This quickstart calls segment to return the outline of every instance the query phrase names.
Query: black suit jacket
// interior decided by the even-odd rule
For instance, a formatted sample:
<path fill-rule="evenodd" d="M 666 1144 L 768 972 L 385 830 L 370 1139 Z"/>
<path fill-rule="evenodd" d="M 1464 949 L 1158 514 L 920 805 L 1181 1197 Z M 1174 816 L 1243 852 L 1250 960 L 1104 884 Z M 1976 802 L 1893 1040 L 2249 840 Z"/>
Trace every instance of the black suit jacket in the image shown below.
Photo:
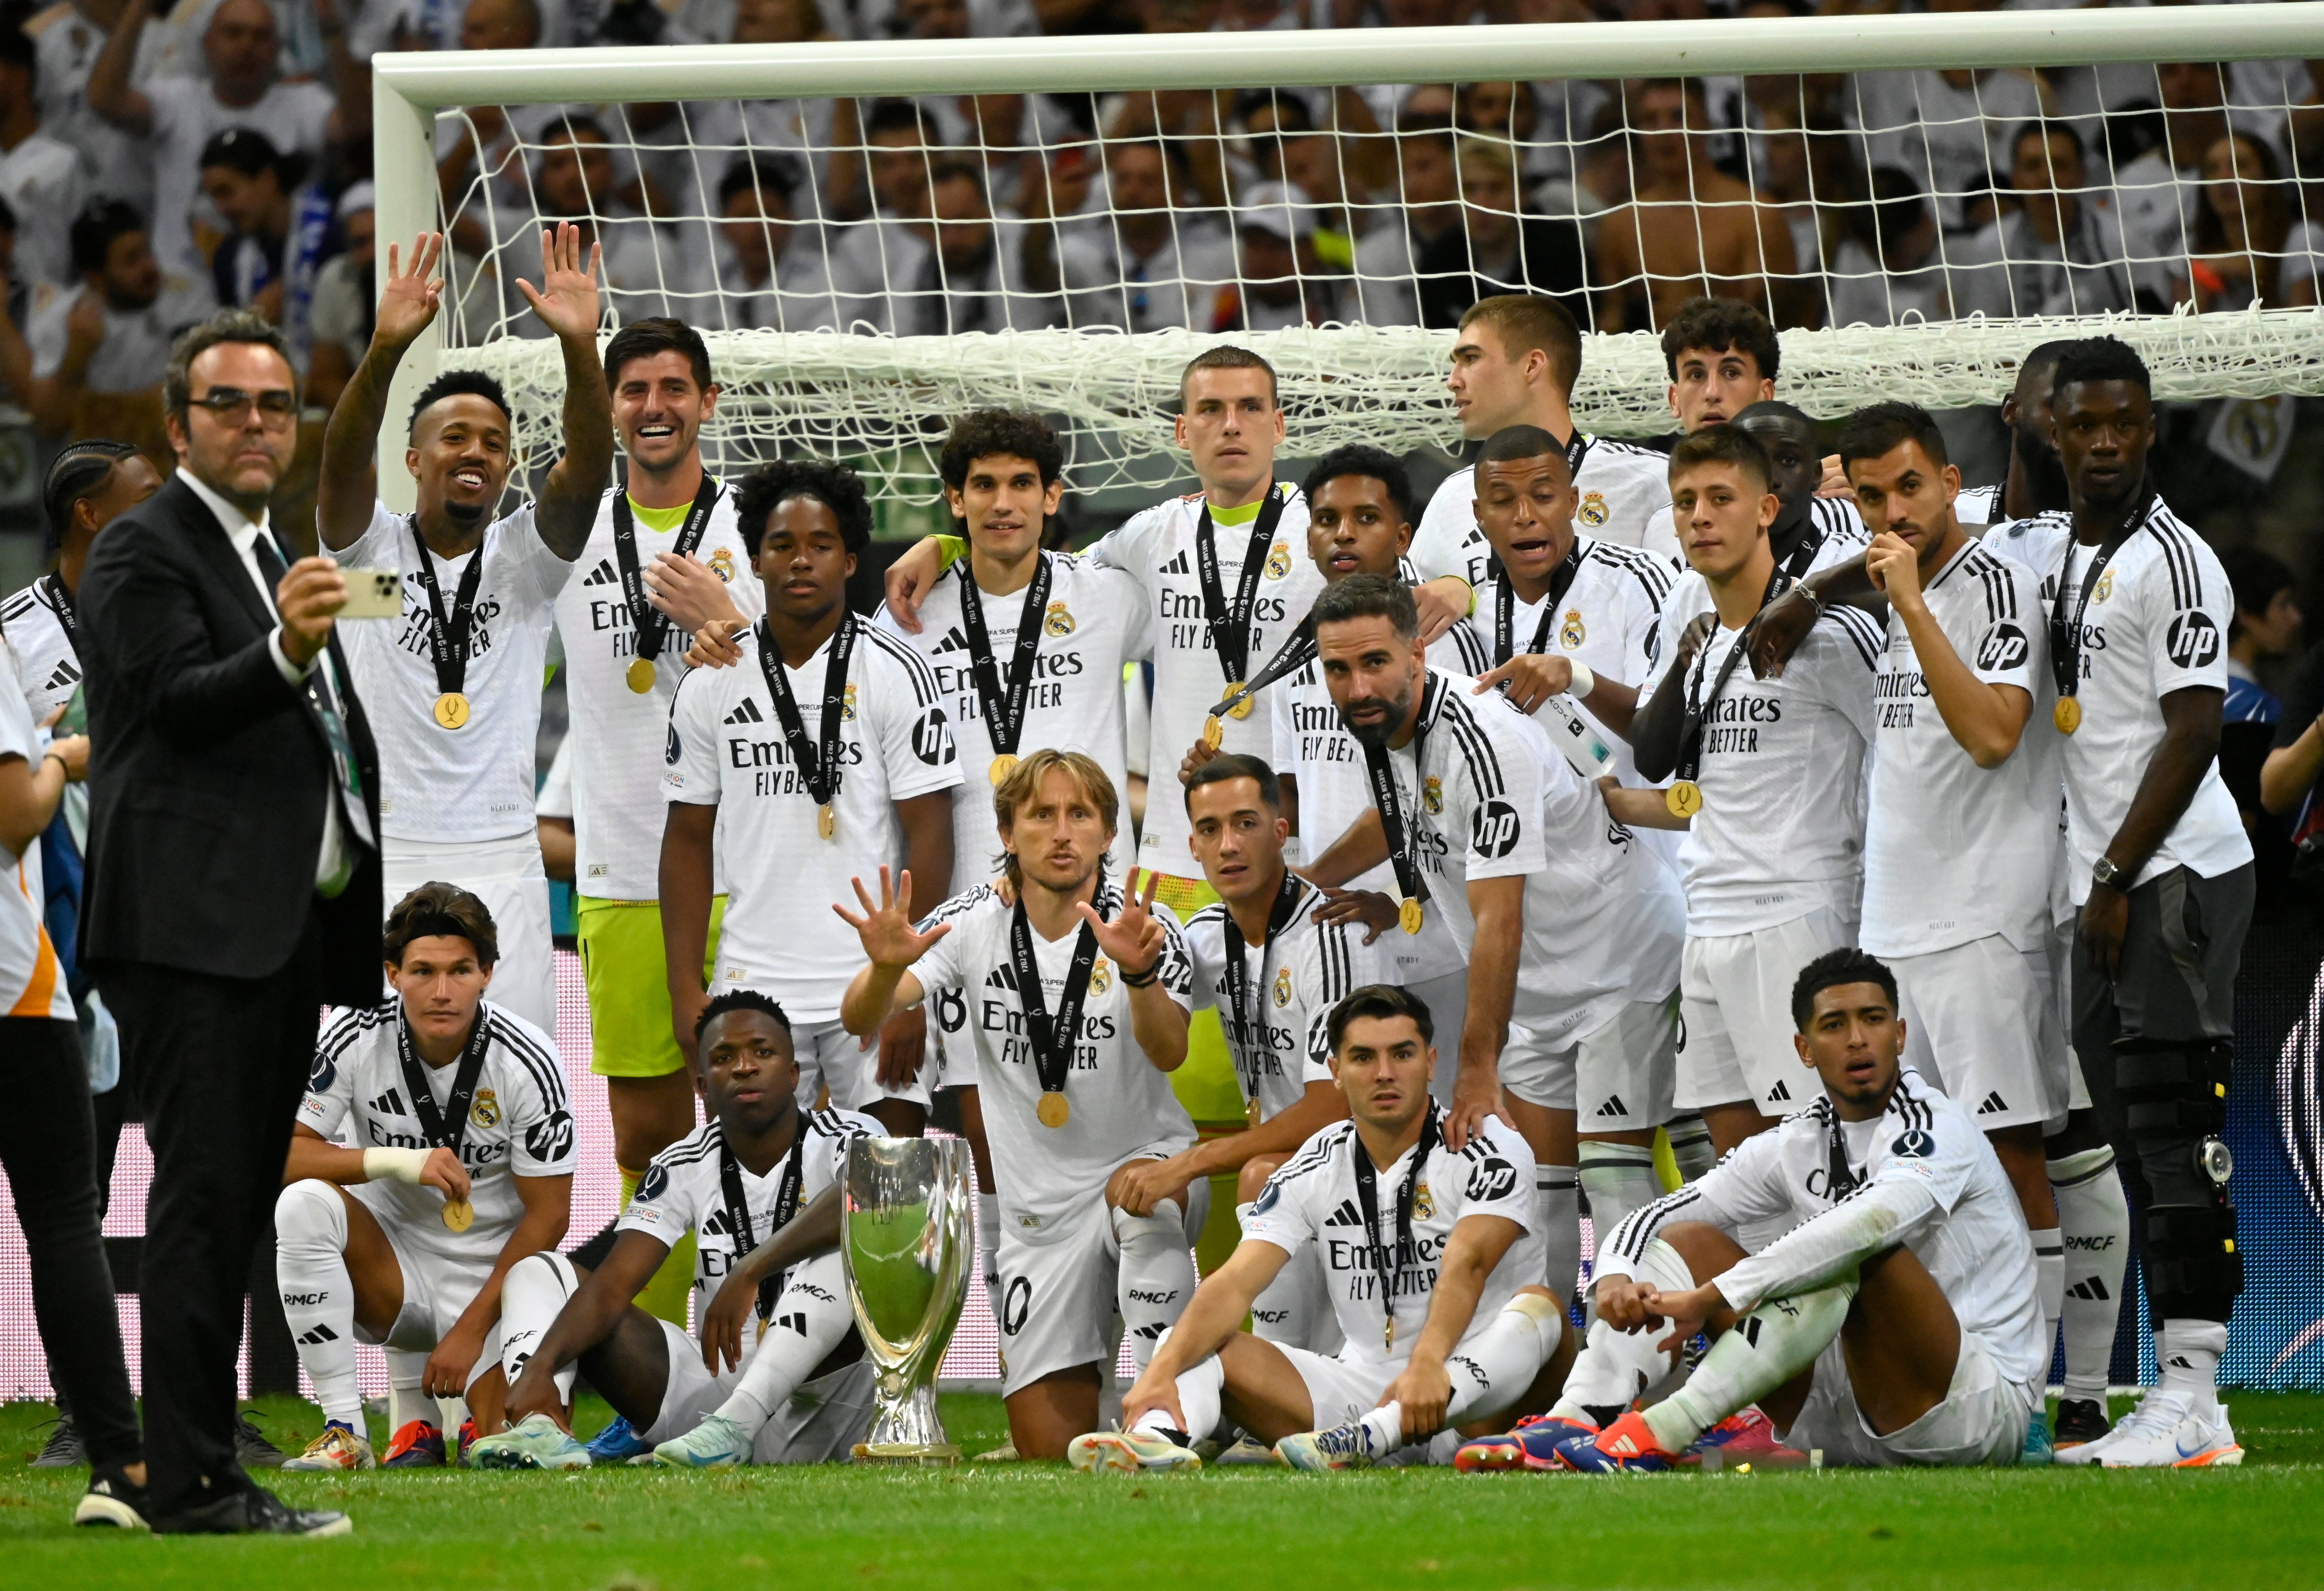
<path fill-rule="evenodd" d="M 78 953 L 100 975 L 106 964 L 142 963 L 242 979 L 277 972 L 297 947 L 310 908 L 319 911 L 327 953 L 324 1000 L 338 1005 L 374 1003 L 382 982 L 382 886 L 378 855 L 346 835 L 359 860 L 353 880 L 337 899 L 318 901 L 314 884 L 327 798 L 336 799 L 327 731 L 303 688 L 284 680 L 267 640 L 277 622 L 208 505 L 174 474 L 160 492 L 111 523 L 96 541 L 79 588 L 80 647 L 92 744 L 88 843 Z M 378 766 L 374 742 L 335 636 L 329 646 L 341 704 L 377 833 Z"/>

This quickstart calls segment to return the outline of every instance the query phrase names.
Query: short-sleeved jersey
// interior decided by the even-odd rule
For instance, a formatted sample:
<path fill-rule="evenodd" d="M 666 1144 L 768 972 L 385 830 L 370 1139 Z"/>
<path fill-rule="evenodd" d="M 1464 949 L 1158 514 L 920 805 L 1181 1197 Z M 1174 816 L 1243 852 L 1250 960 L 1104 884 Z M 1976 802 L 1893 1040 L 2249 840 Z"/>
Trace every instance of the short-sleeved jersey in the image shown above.
<path fill-rule="evenodd" d="M 570 725 L 567 743 L 576 747 L 572 796 L 576 849 L 576 886 L 580 895 L 605 900 L 652 900 L 659 896 L 658 869 L 666 808 L 661 783 L 669 715 L 691 639 L 673 625 L 667 631 L 650 692 L 631 690 L 626 673 L 637 656 L 637 630 L 622 586 L 613 527 L 613 492 L 604 496 L 589 540 L 553 606 L 563 654 Z M 764 609 L 764 587 L 755 576 L 733 511 L 734 492 L 722 489 L 692 555 L 725 583 L 730 596 L 744 618 L 754 620 Z M 659 532 L 633 514 L 639 566 L 650 569 L 657 555 L 675 550 L 679 528 Z"/>
<path fill-rule="evenodd" d="M 911 970 L 946 1044 L 973 1044 L 982 1108 L 1003 1222 L 1020 1242 L 1038 1245 L 1072 1228 L 1071 1217 L 1099 1198 L 1114 1169 L 1133 1157 L 1172 1155 L 1194 1142 L 1195 1129 L 1164 1074 L 1150 1062 L 1133 1037 L 1130 992 L 1109 958 L 1098 956 L 1086 988 L 1080 1035 L 1065 1088 L 1070 1117 L 1061 1128 L 1044 1127 L 1035 1116 L 1041 1089 L 1010 952 L 1011 911 L 987 885 L 945 901 L 922 925 L 945 921 L 952 927 Z M 1153 908 L 1168 938 L 1157 974 L 1173 999 L 1191 1010 L 1193 975 L 1180 925 L 1159 902 Z M 1047 942 L 1036 933 L 1033 941 L 1046 1011 L 1058 1011 L 1078 934 Z M 1121 910 L 1121 891 L 1105 882 L 1095 903 L 1109 921 Z"/>
<path fill-rule="evenodd" d="M 1474 681 L 1430 670 L 1416 740 L 1388 754 L 1401 811 L 1413 826 L 1412 848 L 1428 891 L 1427 914 L 1442 915 L 1466 961 L 1477 934 L 1467 891 L 1471 880 L 1523 877 L 1525 939 L 1512 1019 L 1554 1046 L 1600 1027 L 1628 1001 L 1665 999 L 1676 986 L 1684 913 L 1669 870 L 1608 814 L 1599 790 L 1575 774 L 1539 725 L 1497 694 L 1473 695 Z"/>
<path fill-rule="evenodd" d="M 665 748 L 665 792 L 669 802 L 720 807 L 715 853 L 728 892 L 713 989 L 752 988 L 779 1000 L 795 1023 L 830 1021 L 861 960 L 860 949 L 829 907 L 855 898 L 851 879 L 875 880 L 881 866 L 901 867 L 904 843 L 892 804 L 960 785 L 957 753 L 933 676 L 918 654 L 886 632 L 850 618 L 855 628 L 836 755 L 834 837 L 820 837 L 817 803 L 793 757 L 760 658 L 763 619 L 742 639 L 742 658 L 732 667 L 695 669 L 685 676 L 673 701 Z M 825 676 L 832 642 L 827 639 L 800 669 L 783 666 L 809 740 L 819 744 Z"/>
<path fill-rule="evenodd" d="M 561 1060 L 551 1038 L 525 1019 L 486 1000 L 478 1008 L 490 1036 L 458 1154 L 471 1178 L 475 1222 L 466 1233 L 454 1233 L 442 1223 L 443 1196 L 438 1190 L 392 1181 L 372 1181 L 347 1189 L 402 1241 L 441 1254 L 488 1258 L 498 1254 L 523 1210 L 512 1177 L 570 1176 L 577 1168 L 574 1121 Z M 390 998 L 375 1007 L 344 1008 L 325 1025 L 296 1121 L 323 1136 L 359 1149 L 429 1147 L 422 1119 L 410 1098 L 400 1055 L 401 1001 Z M 459 1071 L 456 1061 L 442 1067 L 421 1066 L 439 1113 L 445 1108 Z"/>
<path fill-rule="evenodd" d="M 70 1020 L 76 1016 L 60 962 L 43 922 L 46 899 L 40 845 L 36 838 L 17 856 L 0 850 L 6 873 L 0 875 L 0 1016 Z M 0 676 L 0 757 L 17 757 L 36 772 L 46 750 L 46 738 L 38 728 L 15 678 Z M 13 659 L 0 655 L 0 669 L 13 668 Z"/>
<path fill-rule="evenodd" d="M 1640 548 L 1658 557 L 1675 561 L 1679 549 L 1671 519 L 1667 455 L 1622 440 L 1582 437 L 1586 450 L 1573 478 L 1576 503 L 1572 526 L 1579 536 L 1615 545 Z M 1456 575 L 1481 593 L 1492 569 L 1492 551 L 1476 520 L 1473 464 L 1449 474 L 1434 493 L 1415 532 L 1411 557 L 1425 580 Z"/>
<path fill-rule="evenodd" d="M 615 1223 L 617 1232 L 641 1232 L 673 1248 L 691 1231 L 696 1240 L 693 1315 L 698 1324 L 736 1262 L 739 1237 L 733 1228 L 721 1169 L 724 1139 L 720 1124 L 712 1119 L 657 1154 Z M 800 1113 L 798 1130 L 804 1137 L 796 1215 L 833 1186 L 844 1182 L 847 1144 L 856 1137 L 886 1136 L 880 1122 L 858 1113 L 833 1109 Z M 765 1245 L 779 1230 L 775 1218 L 788 1161 L 788 1153 L 761 1178 L 737 1161 L 736 1169 L 755 1245 Z"/>
<path fill-rule="evenodd" d="M 1313 915 L 1324 899 L 1322 890 L 1293 876 L 1298 892 L 1289 922 L 1266 951 L 1245 943 L 1244 1024 L 1239 1027 L 1233 1017 L 1226 961 L 1226 934 L 1240 933 L 1222 902 L 1204 907 L 1186 921 L 1184 938 L 1194 966 L 1193 995 L 1195 1007 L 1218 1009 L 1244 1099 L 1259 1103 L 1262 1119 L 1272 1117 L 1301 1099 L 1307 1083 L 1328 1081 L 1326 1025 L 1332 1010 L 1352 989 L 1396 979 L 1386 935 L 1367 946 L 1361 926 L 1315 924 Z"/>
<path fill-rule="evenodd" d="M 2046 942 L 2061 774 L 2038 579 L 2029 569 L 1969 540 L 1925 586 L 1925 604 L 1958 658 L 1984 684 L 2015 686 L 2032 697 L 2031 711 L 2015 752 L 1995 769 L 1980 769 L 1946 726 L 1904 621 L 1892 612 L 1874 689 L 1877 704 L 1867 821 L 1860 945 L 1876 955 L 1923 955 L 1998 933 L 2022 951 Z"/>
<path fill-rule="evenodd" d="M 80 686 L 82 673 L 74 639 L 59 611 L 59 602 L 68 601 L 55 583 L 55 575 L 46 575 L 0 602 L 0 627 L 26 703 L 35 723 L 42 722 L 58 707 L 65 704 Z"/>
<path fill-rule="evenodd" d="M 1120 791 L 1128 790 L 1121 675 L 1125 661 L 1149 655 L 1151 616 L 1143 590 L 1128 572 L 1099 567 L 1069 553 L 1043 553 L 1050 570 L 1050 590 L 1039 619 L 1034 683 L 1027 690 L 1018 756 L 1043 749 L 1078 750 L 1095 759 Z M 927 661 L 951 722 L 964 785 L 954 806 L 954 878 L 959 882 L 991 878 L 999 871 L 1001 851 L 989 779 L 994 748 L 974 679 L 973 658 L 962 621 L 961 581 L 970 578 L 970 560 L 964 557 L 926 594 L 919 610 L 920 633 L 906 634 L 882 606 L 872 621 L 918 652 Z M 982 596 L 980 607 L 1004 692 L 1024 610 L 1025 593 Z M 1135 860 L 1135 836 L 1126 811 L 1120 816 L 1109 869 L 1125 878 Z"/>
<path fill-rule="evenodd" d="M 1174 776 L 1187 750 L 1201 736 L 1211 708 L 1226 695 L 1227 683 L 1205 616 L 1194 536 L 1205 505 L 1200 492 L 1167 501 L 1136 515 L 1090 549 L 1087 556 L 1100 566 L 1125 570 L 1140 581 L 1150 619 L 1154 679 L 1148 768 L 1157 781 Z M 1323 576 L 1305 551 L 1309 511 L 1304 495 L 1286 482 L 1272 488 L 1284 501 L 1253 602 L 1246 679 L 1258 672 L 1296 632 L 1323 586 Z M 1198 871 L 1187 847 L 1189 823 L 1182 803 L 1164 798 L 1149 805 L 1139 850 L 1139 866 L 1171 876 L 1192 877 Z M 1252 699 L 1249 716 L 1224 720 L 1222 750 L 1266 757 L 1272 748 L 1271 699 L 1264 691 Z M 1231 603 L 1257 519 L 1239 526 L 1213 526 L 1222 592 Z"/>
<path fill-rule="evenodd" d="M 1497 1118 L 1488 1118 L 1460 1152 L 1436 1140 L 1415 1183 L 1409 1251 L 1397 1241 L 1397 1204 L 1417 1145 L 1384 1170 L 1374 1168 L 1375 1219 L 1388 1256 L 1395 1329 L 1393 1344 L 1382 1341 L 1388 1316 L 1354 1173 L 1354 1155 L 1365 1153 L 1353 1121 L 1338 1122 L 1314 1134 L 1270 1178 L 1243 1224 L 1243 1242 L 1266 1242 L 1296 1257 L 1312 1242 L 1323 1262 L 1333 1308 L 1346 1339 L 1340 1356 L 1361 1364 L 1397 1364 L 1407 1359 L 1431 1310 L 1443 1257 L 1457 1224 L 1470 1217 L 1498 1217 L 1516 1224 L 1522 1231 L 1487 1277 L 1462 1340 L 1489 1325 L 1521 1287 L 1537 1283 L 1546 1264 L 1545 1242 L 1536 1211 L 1536 1160 L 1522 1136 Z"/>
<path fill-rule="evenodd" d="M 1720 1277 L 1728 1299 L 1769 1299 L 1830 1281 L 1849 1251 L 1858 1201 L 1874 1201 L 1902 1218 L 1902 1224 L 1852 1241 L 1883 1248 L 1902 1241 L 1922 1261 L 1944 1293 L 1963 1329 L 1978 1339 L 2012 1382 L 2034 1384 L 2049 1369 L 2050 1345 L 2043 1338 L 2031 1241 L 2013 1188 L 1972 1113 L 1906 1069 L 1883 1115 L 1865 1122 L 1838 1122 L 1829 1098 L 1819 1092 L 1809 1106 L 1729 1152 L 1711 1173 L 1628 1217 L 1600 1245 L 1595 1276 L 1632 1275 L 1647 1244 L 1671 1222 L 1706 1221 L 1736 1237 L 1768 1223 L 1796 1223 L 1786 1235 Z M 1850 1185 L 1834 1191 L 1834 1159 L 1845 1159 Z"/>
<path fill-rule="evenodd" d="M 2073 541 L 2070 515 L 2056 512 L 2024 522 L 2024 549 L 2040 558 L 2044 601 L 2071 617 L 2080 611 L 2080 724 L 2062 744 L 2071 896 L 2078 906 L 2088 898 L 2090 869 L 2126 819 L 2139 785 L 2165 734 L 2161 698 L 2185 688 L 2227 689 L 2227 636 L 2234 607 L 2232 592 L 2218 558 L 2157 497 L 2102 571 L 2085 608 L 2080 595 L 2097 548 Z M 2237 810 L 2214 761 L 2207 768 L 2185 812 L 2138 874 L 2135 886 L 2180 865 L 2211 878 L 2252 860 L 2253 853 Z"/>
<path fill-rule="evenodd" d="M 429 553 L 448 623 L 462 575 L 475 557 L 484 561 L 475 600 L 462 689 L 471 706 L 464 727 L 447 731 L 434 717 L 440 687 L 430 648 L 431 608 L 417 567 L 420 550 L 410 517 L 392 512 L 382 502 L 362 537 L 335 556 L 342 568 L 392 569 L 402 576 L 402 611 L 395 619 L 345 621 L 336 627 L 380 752 L 380 828 L 386 838 L 440 844 L 533 833 L 538 731 L 552 605 L 573 568 L 540 539 L 531 503 L 486 527 L 477 550 L 449 560 Z"/>
<path fill-rule="evenodd" d="M 1964 526 L 1985 526 L 2005 520 L 2007 517 L 2003 506 L 2005 485 L 1997 484 L 1964 488 L 1957 494 L 1953 507 L 1956 520 Z"/>
<path fill-rule="evenodd" d="M 1855 917 L 1860 887 L 1865 814 L 1864 760 L 1874 724 L 1873 677 L 1882 652 L 1878 625 L 1858 610 L 1835 606 L 1809 631 L 1779 676 L 1755 680 L 1748 658 L 1738 661 L 1704 725 L 1698 782 L 1703 797 L 1679 850 L 1690 935 L 1731 935 L 1779 925 L 1825 906 Z M 1655 674 L 1641 694 L 1640 708 L 1665 687 L 1706 695 L 1744 631 L 1720 628 L 1701 646 L 1683 681 L 1671 676 L 1680 637 L 1698 614 L 1713 611 L 1709 588 L 1692 569 L 1680 578 L 1665 605 Z"/>

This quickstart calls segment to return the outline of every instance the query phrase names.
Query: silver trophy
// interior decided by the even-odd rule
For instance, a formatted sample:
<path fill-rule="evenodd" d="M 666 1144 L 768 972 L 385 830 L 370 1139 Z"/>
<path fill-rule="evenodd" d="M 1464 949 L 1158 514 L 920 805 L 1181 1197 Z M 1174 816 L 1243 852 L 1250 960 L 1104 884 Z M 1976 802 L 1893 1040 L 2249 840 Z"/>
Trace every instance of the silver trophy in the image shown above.
<path fill-rule="evenodd" d="M 863 1344 L 877 1369 L 875 1415 L 868 1439 L 852 1450 L 861 1463 L 952 1465 L 960 1461 L 960 1449 L 945 1439 L 933 1384 L 963 1308 L 973 1257 L 973 1169 L 968 1144 L 961 1139 L 863 1137 L 850 1141 L 847 1152 L 841 1248 L 852 1306 Z"/>

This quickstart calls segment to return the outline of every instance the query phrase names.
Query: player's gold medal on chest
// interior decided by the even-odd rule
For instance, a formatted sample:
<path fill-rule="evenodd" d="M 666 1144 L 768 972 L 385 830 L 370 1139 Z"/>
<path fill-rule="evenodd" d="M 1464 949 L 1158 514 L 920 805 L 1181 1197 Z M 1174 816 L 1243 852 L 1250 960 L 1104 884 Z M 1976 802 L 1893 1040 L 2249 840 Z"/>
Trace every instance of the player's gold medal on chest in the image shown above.
<path fill-rule="evenodd" d="M 1255 708 L 1256 694 L 1245 694 L 1248 688 L 1245 682 L 1238 681 L 1231 684 L 1226 689 L 1229 698 L 1237 698 L 1227 714 L 1239 722 L 1248 720 Z"/>
<path fill-rule="evenodd" d="M 454 1233 L 464 1233 L 471 1228 L 475 1219 L 474 1205 L 467 1200 L 447 1200 L 442 1209 L 441 1217 L 444 1225 Z"/>
<path fill-rule="evenodd" d="M 1703 805 L 1703 797 L 1699 785 L 1692 780 L 1682 779 L 1673 783 L 1665 791 L 1665 809 L 1674 817 L 1690 818 L 1701 811 Z"/>
<path fill-rule="evenodd" d="M 1212 714 L 1205 717 L 1202 738 L 1205 744 L 1217 748 L 1222 743 L 1223 722 L 1217 714 Z"/>
<path fill-rule="evenodd" d="M 1042 1092 L 1037 1107 L 1037 1117 L 1043 1127 L 1053 1129 L 1062 1128 L 1067 1122 L 1071 1115 L 1065 1094 L 1059 1089 Z"/>
<path fill-rule="evenodd" d="M 446 731 L 456 731 L 464 727 L 471 716 L 470 700 L 464 692 L 444 692 L 436 700 L 432 711 L 435 721 Z"/>
<path fill-rule="evenodd" d="M 1383 1347 L 1392 1350 L 1396 1327 L 1392 1313 L 1384 1320 L 1383 1334 Z"/>
<path fill-rule="evenodd" d="M 1259 1099 L 1254 1096 L 1248 1099 L 1246 1108 L 1246 1119 L 1248 1127 L 1255 1129 L 1263 1123 L 1262 1107 Z"/>
<path fill-rule="evenodd" d="M 826 802 L 819 805 L 817 811 L 817 827 L 819 837 L 827 841 L 835 839 L 836 828 L 835 812 L 832 804 Z"/>
<path fill-rule="evenodd" d="M 1399 912 L 1399 922 L 1403 931 L 1408 935 L 1416 935 L 1421 931 L 1424 922 L 1424 910 L 1421 901 L 1416 897 L 1406 897 L 1402 901 Z"/>
<path fill-rule="evenodd" d="M 625 680 L 629 689 L 634 694 L 650 694 L 654 689 L 657 675 L 656 664 L 641 657 L 632 660 L 625 671 Z"/>
<path fill-rule="evenodd" d="M 2082 713 L 2077 697 L 2068 695 L 2058 698 L 2053 706 L 2053 722 L 2060 732 L 2069 735 L 2075 733 L 2082 721 Z"/>
<path fill-rule="evenodd" d="M 991 784 L 997 788 L 1005 781 L 1019 765 L 1019 759 L 1016 755 L 1009 753 L 999 753 L 994 756 L 989 767 L 989 777 Z"/>

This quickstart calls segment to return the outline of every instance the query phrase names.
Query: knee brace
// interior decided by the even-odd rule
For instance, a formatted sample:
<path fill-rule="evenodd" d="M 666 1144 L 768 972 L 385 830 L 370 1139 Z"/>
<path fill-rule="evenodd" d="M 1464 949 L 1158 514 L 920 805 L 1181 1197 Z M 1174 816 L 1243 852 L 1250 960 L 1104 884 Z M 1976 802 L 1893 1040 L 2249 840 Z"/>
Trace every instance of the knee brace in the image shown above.
<path fill-rule="evenodd" d="M 2227 1307 L 2244 1289 L 2244 1263 L 2236 1242 L 2237 1219 L 2234 1206 L 2220 1189 L 2216 1203 L 2207 1206 L 2159 1205 L 2147 1211 L 2144 1260 L 2153 1313 L 2158 1318 L 2227 1319 Z"/>
<path fill-rule="evenodd" d="M 2181 1042 L 2133 1039 L 2119 1041 L 2114 1049 L 2117 1090 L 2126 1108 L 2127 1125 L 2134 1139 L 2151 1142 L 2181 1136 L 2198 1138 L 2218 1133 L 2225 1124 L 2227 1094 L 2232 1071 L 2232 1044 L 2226 1040 Z"/>

